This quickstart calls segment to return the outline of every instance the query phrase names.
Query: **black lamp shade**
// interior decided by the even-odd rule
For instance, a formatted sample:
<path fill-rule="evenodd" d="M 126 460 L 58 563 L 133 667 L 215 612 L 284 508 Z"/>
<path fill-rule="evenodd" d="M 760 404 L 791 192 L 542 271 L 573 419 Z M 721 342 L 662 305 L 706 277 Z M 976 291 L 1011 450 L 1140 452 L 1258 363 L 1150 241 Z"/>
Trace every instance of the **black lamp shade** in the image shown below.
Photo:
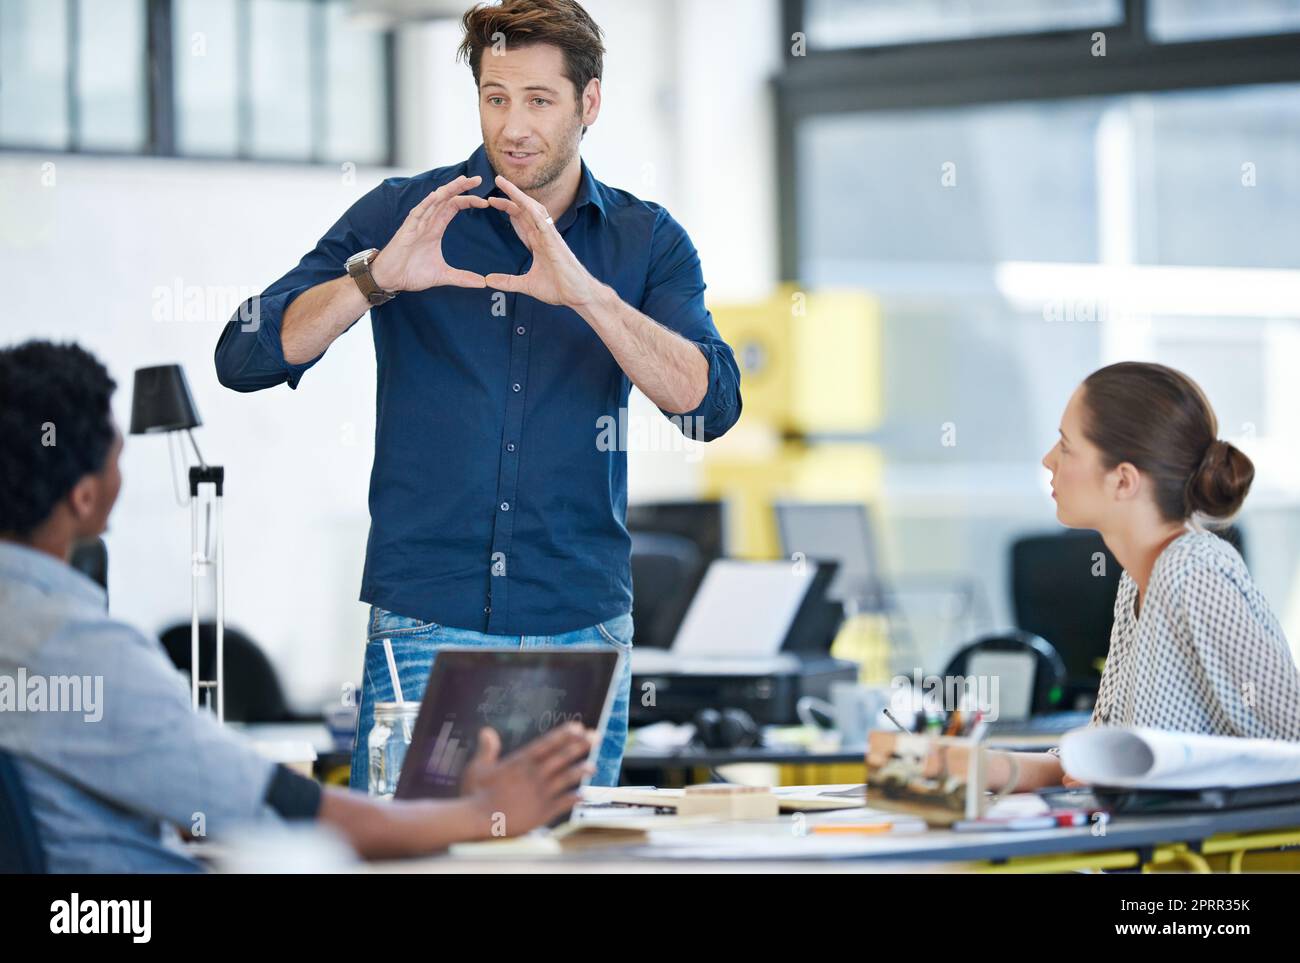
<path fill-rule="evenodd" d="M 136 369 L 134 378 L 130 434 L 138 434 L 184 430 L 199 427 L 201 423 L 183 368 L 178 363 Z"/>

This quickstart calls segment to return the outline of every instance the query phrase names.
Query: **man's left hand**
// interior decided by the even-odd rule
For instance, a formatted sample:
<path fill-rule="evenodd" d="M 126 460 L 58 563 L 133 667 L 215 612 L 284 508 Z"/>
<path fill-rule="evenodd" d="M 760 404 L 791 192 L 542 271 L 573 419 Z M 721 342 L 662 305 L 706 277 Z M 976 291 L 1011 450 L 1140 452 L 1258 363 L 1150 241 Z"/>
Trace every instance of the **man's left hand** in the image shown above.
<path fill-rule="evenodd" d="M 533 262 L 528 272 L 522 276 L 499 273 L 486 274 L 486 286 L 500 290 L 525 294 L 543 302 L 579 309 L 595 301 L 601 287 L 573 253 L 556 228 L 546 208 L 525 193 L 503 176 L 497 176 L 496 183 L 508 196 L 486 198 L 491 206 L 508 214 L 512 225 L 520 239 L 533 254 Z"/>

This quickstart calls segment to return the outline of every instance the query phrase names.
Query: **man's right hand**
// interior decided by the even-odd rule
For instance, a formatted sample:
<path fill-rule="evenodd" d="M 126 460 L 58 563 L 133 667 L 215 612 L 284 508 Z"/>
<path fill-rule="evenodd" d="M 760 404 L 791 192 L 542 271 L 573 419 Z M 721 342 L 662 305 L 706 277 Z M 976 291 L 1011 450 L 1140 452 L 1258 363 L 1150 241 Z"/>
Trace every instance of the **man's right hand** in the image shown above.
<path fill-rule="evenodd" d="M 465 192 L 478 186 L 482 179 L 463 175 L 432 192 L 410 211 L 402 225 L 371 265 L 371 275 L 377 285 L 385 291 L 422 291 L 432 287 L 447 285 L 482 289 L 487 284 L 483 275 L 450 267 L 444 259 L 441 245 L 445 229 L 456 214 L 468 208 L 489 208 L 487 200 Z"/>
<path fill-rule="evenodd" d="M 537 739 L 503 759 L 499 759 L 501 743 L 499 734 L 489 727 L 480 730 L 476 755 L 467 767 L 462 780 L 462 795 L 472 800 L 479 812 L 490 820 L 487 834 L 517 836 L 547 823 L 572 809 L 579 799 L 577 788 L 582 778 L 595 770 L 585 762 L 593 744 L 594 733 L 570 722 Z"/>

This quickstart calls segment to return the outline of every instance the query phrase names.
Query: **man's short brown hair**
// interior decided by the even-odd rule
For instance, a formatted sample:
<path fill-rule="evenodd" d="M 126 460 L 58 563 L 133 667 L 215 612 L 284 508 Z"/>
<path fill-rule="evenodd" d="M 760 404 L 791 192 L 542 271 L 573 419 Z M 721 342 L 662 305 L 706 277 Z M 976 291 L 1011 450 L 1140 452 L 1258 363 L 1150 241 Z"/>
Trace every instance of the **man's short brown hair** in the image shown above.
<path fill-rule="evenodd" d="M 549 44 L 560 48 L 564 56 L 565 74 L 575 87 L 580 113 L 582 95 L 589 81 L 602 76 L 604 48 L 601 29 L 584 9 L 574 0 L 505 0 L 501 4 L 477 3 L 462 16 L 463 39 L 456 55 L 469 64 L 477 87 L 480 81 L 481 60 L 485 50 L 499 49 L 502 44 L 508 49 L 538 44 Z"/>

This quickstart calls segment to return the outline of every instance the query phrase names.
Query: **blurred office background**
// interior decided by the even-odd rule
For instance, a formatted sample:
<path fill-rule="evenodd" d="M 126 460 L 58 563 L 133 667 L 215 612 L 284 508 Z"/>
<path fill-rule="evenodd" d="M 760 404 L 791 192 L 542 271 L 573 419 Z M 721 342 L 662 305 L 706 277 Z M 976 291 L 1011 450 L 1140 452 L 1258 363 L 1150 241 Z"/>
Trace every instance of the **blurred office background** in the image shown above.
<path fill-rule="evenodd" d="M 746 414 L 734 432 L 705 451 L 631 451 L 633 505 L 718 498 L 727 507 L 727 551 L 755 558 L 782 552 L 771 506 L 782 501 L 859 502 L 868 509 L 877 564 L 896 588 L 923 669 L 934 671 L 971 634 L 1013 623 L 1009 555 L 1015 538 L 1058 530 L 1040 459 L 1054 441 L 1061 411 L 1076 383 L 1098 365 L 1133 357 L 1182 367 L 1207 389 L 1226 436 L 1256 460 L 1258 481 L 1241 522 L 1252 571 L 1295 644 L 1300 634 L 1300 284 L 1300 1 L 1247 0 L 588 0 L 608 40 L 602 112 L 582 151 L 597 178 L 667 206 L 700 250 L 714 313 L 746 369 Z M 358 675 L 367 609 L 357 601 L 366 535 L 376 376 L 368 325 L 357 325 L 300 384 L 243 396 L 218 386 L 211 357 L 220 329 L 239 303 L 285 273 L 350 204 L 382 178 L 457 163 L 480 142 L 470 70 L 454 60 L 461 0 L 0 0 L 0 271 L 9 300 L 0 328 L 5 344 L 34 336 L 77 340 L 103 358 L 118 381 L 117 416 L 126 426 L 135 367 L 183 363 L 205 423 L 196 435 L 207 459 L 226 466 L 227 619 L 266 649 L 298 711 L 312 712 Z M 154 630 L 189 618 L 188 513 L 175 503 L 166 441 L 132 436 L 123 459 L 126 484 L 107 539 L 113 613 Z"/>

